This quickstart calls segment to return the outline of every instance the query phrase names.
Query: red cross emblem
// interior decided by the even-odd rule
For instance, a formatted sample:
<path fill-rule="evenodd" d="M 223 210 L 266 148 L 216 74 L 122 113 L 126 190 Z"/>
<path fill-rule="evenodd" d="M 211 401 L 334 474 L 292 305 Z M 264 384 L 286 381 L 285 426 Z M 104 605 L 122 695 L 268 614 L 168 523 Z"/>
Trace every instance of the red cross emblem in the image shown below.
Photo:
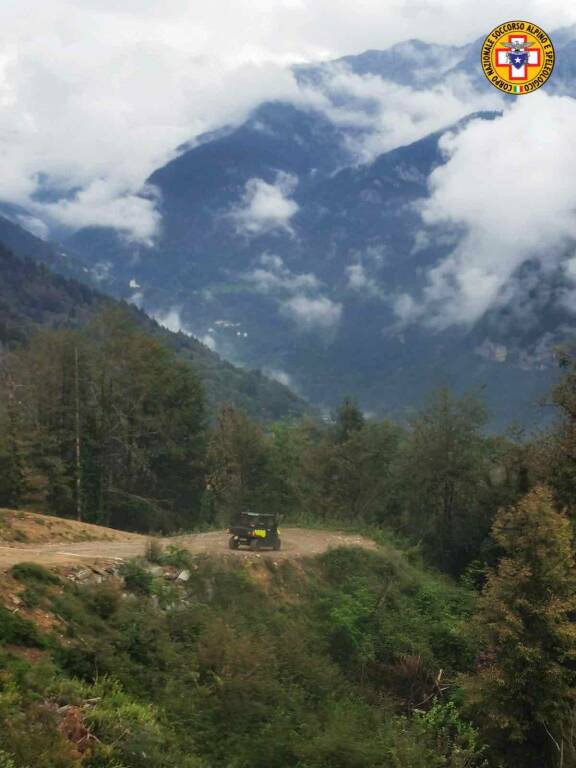
<path fill-rule="evenodd" d="M 539 47 L 531 49 L 527 49 L 525 54 L 521 58 L 526 60 L 520 67 L 514 66 L 509 59 L 515 55 L 513 49 L 499 48 L 495 49 L 495 62 L 497 67 L 508 67 L 508 80 L 527 81 L 529 76 L 528 73 L 530 67 L 539 67 L 541 64 L 541 51 Z M 512 34 L 507 37 L 511 44 L 517 43 L 521 45 L 527 42 L 527 35 Z"/>

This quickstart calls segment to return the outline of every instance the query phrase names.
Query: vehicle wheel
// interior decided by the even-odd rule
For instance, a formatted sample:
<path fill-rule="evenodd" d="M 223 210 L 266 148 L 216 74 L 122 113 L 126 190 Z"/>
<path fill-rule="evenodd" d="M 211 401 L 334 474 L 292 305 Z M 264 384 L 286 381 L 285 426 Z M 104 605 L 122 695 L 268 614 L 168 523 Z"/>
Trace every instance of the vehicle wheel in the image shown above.
<path fill-rule="evenodd" d="M 281 540 L 279 537 L 275 542 L 273 547 L 274 551 L 279 551 L 281 548 Z"/>
<path fill-rule="evenodd" d="M 260 549 L 260 541 L 257 539 L 252 539 L 249 546 L 252 551 L 256 551 Z"/>
<path fill-rule="evenodd" d="M 239 547 L 239 541 L 233 537 L 232 536 L 229 540 L 229 548 L 233 550 L 237 550 Z"/>

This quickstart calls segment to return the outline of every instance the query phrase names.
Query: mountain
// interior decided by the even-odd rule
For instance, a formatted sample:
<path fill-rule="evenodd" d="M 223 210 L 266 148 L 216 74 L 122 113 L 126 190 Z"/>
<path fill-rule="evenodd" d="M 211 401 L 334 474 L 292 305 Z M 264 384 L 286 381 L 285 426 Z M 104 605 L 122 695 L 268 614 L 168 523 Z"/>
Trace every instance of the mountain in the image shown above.
<path fill-rule="evenodd" d="M 14 215 L 14 208 L 5 209 L 5 216 L 0 215 L 0 242 L 5 248 L 22 257 L 44 264 L 53 270 L 65 276 L 89 281 L 93 279 L 91 270 L 80 262 L 72 257 L 62 247 L 55 247 L 26 229 L 26 228 L 15 222 L 20 218 L 18 214 Z"/>
<path fill-rule="evenodd" d="M 432 45 L 414 39 L 383 51 L 371 51 L 332 62 L 294 68 L 303 93 L 299 103 L 269 102 L 260 105 L 245 123 L 203 137 L 149 177 L 147 184 L 157 189 L 163 227 L 153 247 L 128 241 L 110 229 L 92 227 L 79 231 L 65 243 L 65 250 L 83 263 L 102 289 L 138 305 L 164 323 L 196 335 L 229 360 L 261 370 L 285 382 L 319 406 L 333 407 L 344 394 L 354 394 L 368 412 L 408 414 L 432 386 L 443 384 L 483 392 L 499 426 L 517 420 L 533 422 L 542 417 L 536 403 L 555 377 L 553 347 L 572 335 L 571 315 L 550 300 L 563 281 L 560 274 L 540 280 L 537 263 L 522 265 L 513 281 L 531 283 L 532 301 L 543 310 L 538 324 L 527 327 L 515 296 L 508 306 L 490 310 L 471 325 L 435 329 L 428 323 L 399 326 L 397 301 L 425 290 L 425 275 L 458 241 L 459 233 L 447 227 L 430 233 L 422 223 L 421 205 L 429 197 L 429 175 L 446 161 L 439 144 L 447 133 L 458 133 L 472 120 L 493 120 L 499 113 L 493 109 L 476 110 L 477 104 L 503 103 L 477 67 L 481 41 L 461 47 Z M 420 100 L 437 82 L 468 88 L 474 97 L 441 115 L 419 111 Z M 557 35 L 558 69 L 551 84 L 551 92 L 572 94 L 571 66 L 567 58 L 576 43 L 574 29 Z M 395 132 L 409 110 L 415 110 L 403 142 Z"/>
<path fill-rule="evenodd" d="M 53 273 L 46 265 L 16 255 L 1 243 L 5 231 L 10 232 L 12 244 L 20 239 L 47 262 L 63 263 L 58 256 L 29 234 L 7 226 L 0 220 L 0 344 L 9 346 L 24 341 L 38 327 L 78 326 L 88 321 L 92 314 L 108 306 L 120 305 L 117 301 L 107 297 L 79 281 Z M 258 371 L 242 370 L 224 361 L 197 340 L 180 333 L 172 333 L 159 325 L 138 308 L 123 304 L 135 322 L 152 334 L 159 336 L 178 351 L 179 355 L 191 363 L 204 383 L 208 400 L 213 408 L 229 403 L 243 409 L 254 417 L 264 420 L 301 415 L 309 410 L 307 404 L 280 383 L 266 378 Z"/>

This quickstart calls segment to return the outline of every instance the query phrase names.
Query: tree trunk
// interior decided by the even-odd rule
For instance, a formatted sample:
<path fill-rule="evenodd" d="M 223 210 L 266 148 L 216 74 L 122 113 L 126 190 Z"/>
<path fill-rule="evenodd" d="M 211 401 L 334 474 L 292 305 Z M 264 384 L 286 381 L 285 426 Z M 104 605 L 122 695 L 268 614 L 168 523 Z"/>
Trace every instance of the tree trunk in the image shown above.
<path fill-rule="evenodd" d="M 80 523 L 82 520 L 82 484 L 81 455 L 81 429 L 80 406 L 79 356 L 78 349 L 76 346 L 75 351 L 75 368 L 74 372 L 75 392 L 75 457 L 76 503 L 76 518 Z"/>

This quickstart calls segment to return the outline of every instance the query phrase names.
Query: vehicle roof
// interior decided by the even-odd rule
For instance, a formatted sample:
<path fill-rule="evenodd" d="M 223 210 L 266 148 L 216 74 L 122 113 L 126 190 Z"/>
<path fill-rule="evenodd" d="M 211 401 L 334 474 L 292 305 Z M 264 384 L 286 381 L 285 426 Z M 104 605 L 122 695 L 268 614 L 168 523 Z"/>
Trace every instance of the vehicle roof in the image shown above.
<path fill-rule="evenodd" d="M 239 513 L 242 515 L 256 517 L 274 517 L 275 515 L 271 513 L 264 513 L 244 512 Z"/>

